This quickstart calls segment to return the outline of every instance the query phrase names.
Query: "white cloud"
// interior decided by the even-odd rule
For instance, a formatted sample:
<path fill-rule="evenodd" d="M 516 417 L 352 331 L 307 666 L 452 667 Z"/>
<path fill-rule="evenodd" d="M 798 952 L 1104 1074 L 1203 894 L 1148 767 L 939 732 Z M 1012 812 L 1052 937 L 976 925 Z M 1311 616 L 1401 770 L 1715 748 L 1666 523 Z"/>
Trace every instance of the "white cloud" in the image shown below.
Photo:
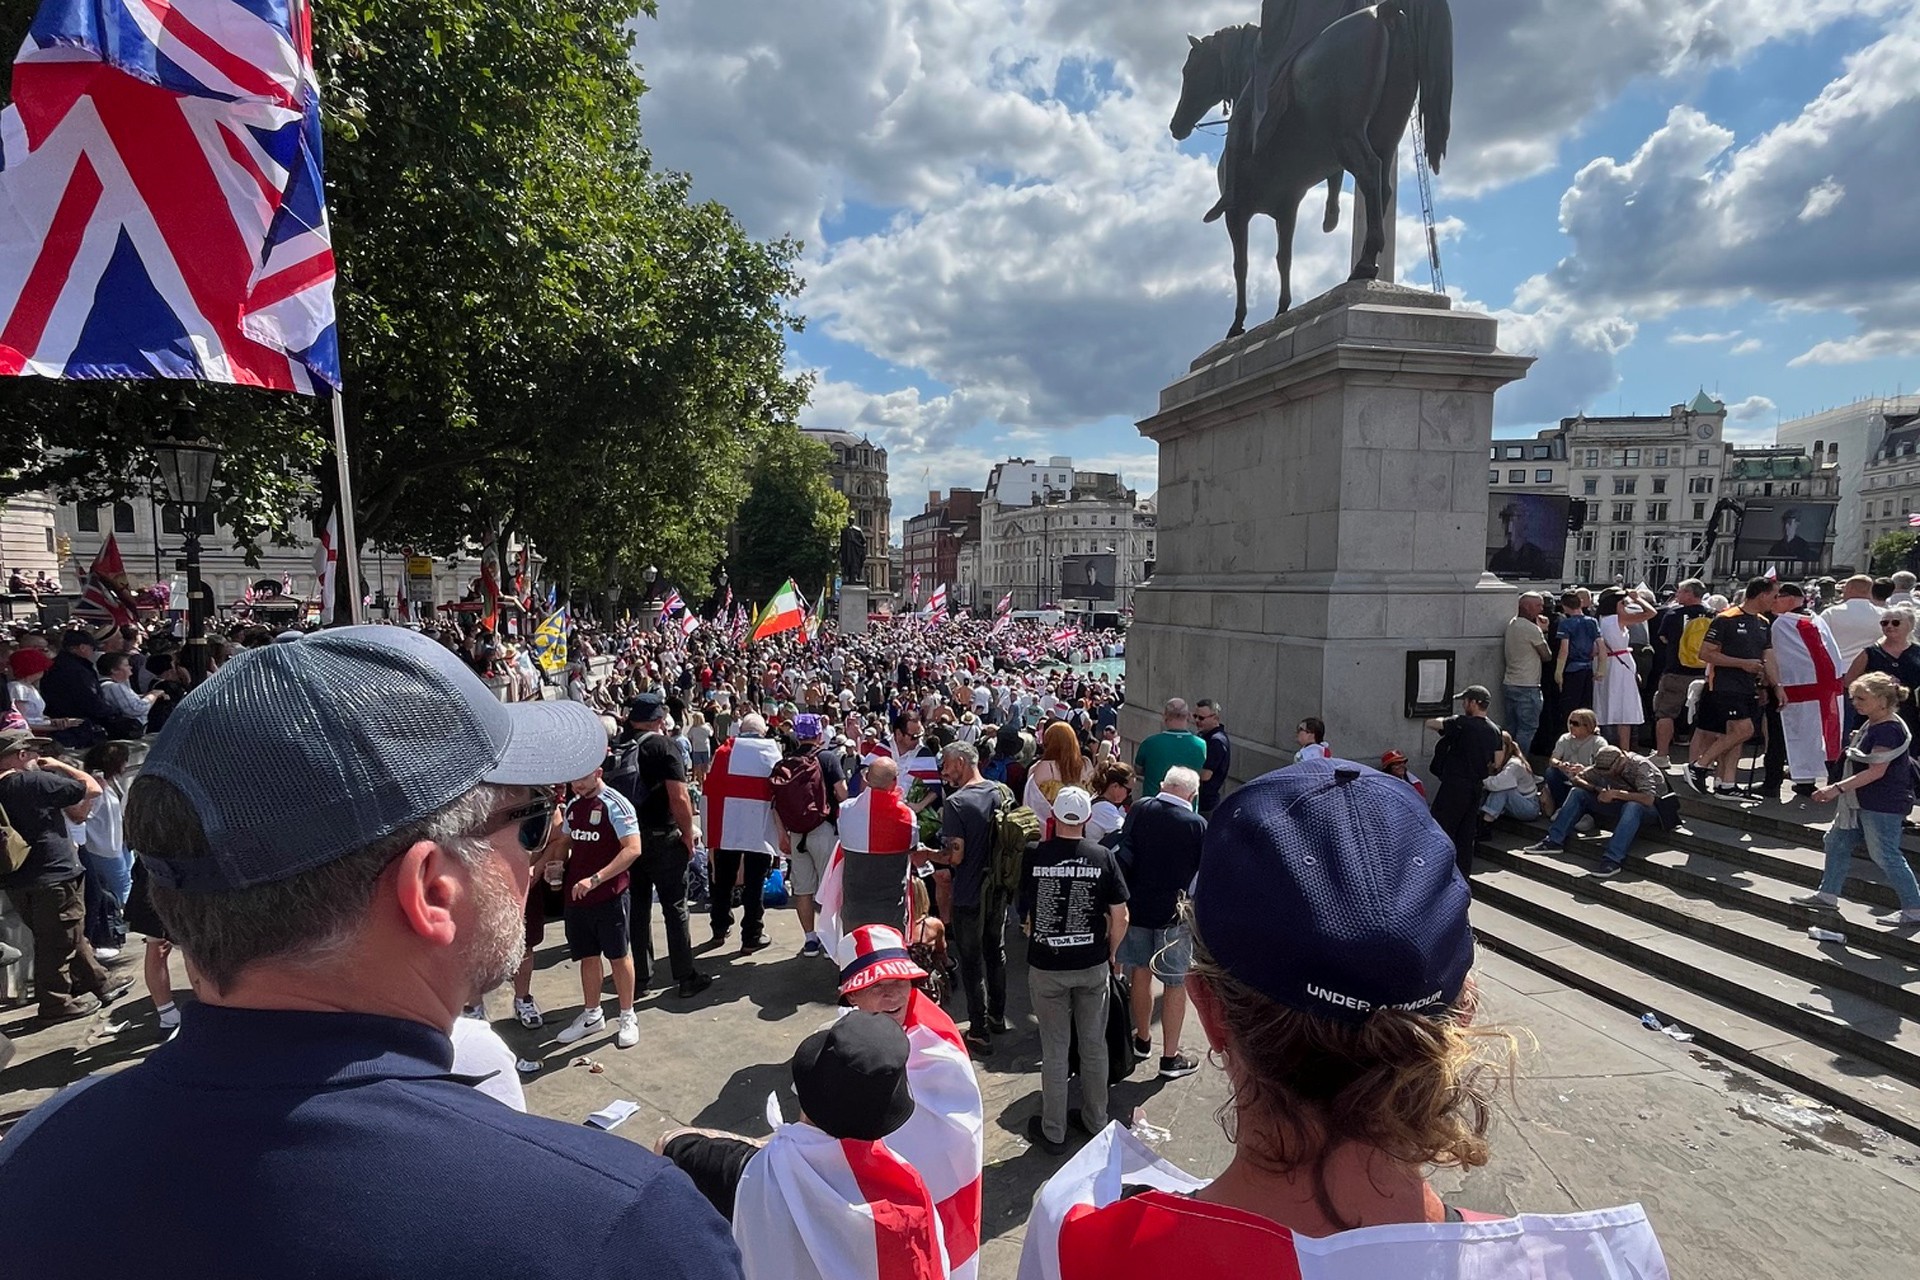
<path fill-rule="evenodd" d="M 1737 403 L 1727 405 L 1728 420 L 1737 423 L 1750 423 L 1776 413 L 1778 408 L 1773 400 L 1763 395 L 1751 395 Z"/>
<path fill-rule="evenodd" d="M 1736 356 L 1751 354 L 1760 351 L 1766 345 L 1760 338 L 1747 338 L 1737 343 L 1730 348 L 1729 354 Z"/>
<path fill-rule="evenodd" d="M 1810 222 L 1821 218 L 1832 212 L 1844 197 L 1846 188 L 1829 177 L 1810 190 L 1798 216 L 1800 222 Z"/>
<path fill-rule="evenodd" d="M 1669 344 L 1686 345 L 1713 345 L 1732 341 L 1740 336 L 1740 331 L 1736 330 L 1729 332 L 1707 332 L 1703 333 L 1683 332 L 1668 333 L 1666 340 Z"/>

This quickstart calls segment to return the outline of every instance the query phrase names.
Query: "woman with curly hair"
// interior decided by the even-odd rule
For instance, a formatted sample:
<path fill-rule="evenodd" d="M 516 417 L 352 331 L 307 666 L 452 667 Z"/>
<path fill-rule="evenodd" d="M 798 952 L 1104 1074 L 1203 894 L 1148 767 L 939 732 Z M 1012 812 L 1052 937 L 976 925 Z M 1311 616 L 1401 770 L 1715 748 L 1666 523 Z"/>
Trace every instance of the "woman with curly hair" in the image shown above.
<path fill-rule="evenodd" d="M 1456 870 L 1451 842 L 1405 783 L 1343 760 L 1300 763 L 1257 779 L 1224 801 L 1211 820 L 1193 898 L 1186 909 L 1194 950 L 1186 988 L 1210 1047 L 1209 1060 L 1231 1087 L 1219 1116 L 1235 1152 L 1210 1183 L 1157 1160 L 1116 1126 L 1040 1192 L 1024 1246 L 1041 1272 L 1070 1280 L 1232 1280 L 1256 1276 L 1475 1276 L 1481 1280 L 1597 1280 L 1608 1276 L 1666 1277 L 1665 1261 L 1640 1207 L 1516 1219 L 1467 1211 L 1445 1203 L 1425 1178 L 1428 1168 L 1472 1169 L 1488 1164 L 1492 1091 L 1515 1070 L 1515 1036 L 1477 1022 L 1468 887 Z"/>

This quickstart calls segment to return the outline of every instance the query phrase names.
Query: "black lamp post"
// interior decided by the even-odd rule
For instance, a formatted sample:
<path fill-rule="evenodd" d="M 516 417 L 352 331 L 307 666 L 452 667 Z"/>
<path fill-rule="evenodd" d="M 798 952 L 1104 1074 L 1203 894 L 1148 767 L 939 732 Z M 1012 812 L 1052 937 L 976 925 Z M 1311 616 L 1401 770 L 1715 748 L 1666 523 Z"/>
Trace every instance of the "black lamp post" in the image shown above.
<path fill-rule="evenodd" d="M 184 664 L 196 683 L 206 675 L 209 667 L 204 624 L 211 611 L 211 597 L 200 577 L 200 512 L 210 503 L 219 450 L 206 441 L 150 440 L 149 447 L 156 460 L 170 505 L 179 509 L 185 534 L 184 561 L 188 591 L 187 613 L 188 631 L 183 657 Z"/>

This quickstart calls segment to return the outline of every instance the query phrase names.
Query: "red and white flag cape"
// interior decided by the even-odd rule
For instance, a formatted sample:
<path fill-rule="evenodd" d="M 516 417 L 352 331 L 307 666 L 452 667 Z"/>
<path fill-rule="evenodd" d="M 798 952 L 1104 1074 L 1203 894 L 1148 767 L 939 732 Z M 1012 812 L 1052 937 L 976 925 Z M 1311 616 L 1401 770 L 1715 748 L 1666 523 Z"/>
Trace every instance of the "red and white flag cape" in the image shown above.
<path fill-rule="evenodd" d="M 1824 778 L 1826 761 L 1840 759 L 1842 722 L 1841 705 L 1845 693 L 1844 668 L 1838 646 L 1825 620 L 1804 614 L 1787 612 L 1776 617 L 1771 626 L 1772 643 L 1787 704 L 1781 710 L 1790 777 L 1797 781 Z"/>
<path fill-rule="evenodd" d="M 1023 1248 L 1018 1280 L 1112 1280 L 1114 1276 L 1226 1275 L 1304 1280 L 1380 1280 L 1387 1277 L 1441 1276 L 1493 1280 L 1667 1280 L 1669 1270 L 1644 1212 L 1638 1205 L 1576 1214 L 1536 1215 L 1453 1223 L 1391 1225 L 1351 1230 L 1320 1238 L 1303 1237 L 1253 1215 L 1193 1200 L 1186 1194 L 1205 1184 L 1157 1158 L 1116 1122 L 1074 1156 L 1037 1194 Z M 1154 1189 L 1122 1199 L 1122 1185 Z"/>
<path fill-rule="evenodd" d="M 925 1182 L 939 1217 L 952 1280 L 976 1280 L 982 1221 L 982 1191 L 984 1108 L 978 1082 L 962 1038 L 952 1019 L 924 993 L 917 989 L 912 994 L 905 1025 L 910 1045 L 908 1077 L 916 1108 L 906 1125 L 887 1138 L 887 1145 L 915 1168 Z"/>
<path fill-rule="evenodd" d="M 707 849 L 777 854 L 778 840 L 774 822 L 770 773 L 780 758 L 780 745 L 772 739 L 736 737 L 725 741 L 715 755 L 703 786 L 704 834 Z"/>
<path fill-rule="evenodd" d="M 816 926 L 829 955 L 836 955 L 843 933 L 840 918 L 844 902 L 844 860 L 847 855 L 910 853 L 918 841 L 917 819 L 897 789 L 883 791 L 867 788 L 840 808 L 839 839 L 816 895 L 817 917 Z"/>
<path fill-rule="evenodd" d="M 746 1280 L 939 1280 L 946 1275 L 939 1220 L 925 1182 L 909 1162 L 884 1143 L 836 1139 L 810 1124 L 778 1124 L 764 1148 L 747 1163 L 736 1192 L 733 1232 Z M 778 1121 L 777 1104 L 769 1098 L 769 1119 Z"/>

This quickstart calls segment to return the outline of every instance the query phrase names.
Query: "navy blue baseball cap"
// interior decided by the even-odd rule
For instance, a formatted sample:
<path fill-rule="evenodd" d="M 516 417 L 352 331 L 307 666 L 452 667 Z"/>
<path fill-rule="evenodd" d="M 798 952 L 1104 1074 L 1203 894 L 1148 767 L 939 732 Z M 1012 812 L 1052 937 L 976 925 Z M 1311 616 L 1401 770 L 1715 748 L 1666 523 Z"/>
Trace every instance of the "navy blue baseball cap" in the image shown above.
<path fill-rule="evenodd" d="M 154 741 L 140 776 L 163 779 L 182 793 L 200 821 L 211 856 L 168 857 L 167 851 L 139 851 L 156 884 L 184 892 L 230 891 L 282 880 L 372 844 L 449 805 L 480 783 L 542 787 L 584 777 L 600 766 L 606 750 L 606 731 L 594 711 L 573 701 L 500 702 L 456 654 L 423 634 L 394 626 L 359 626 L 320 631 L 293 642 L 250 649 L 222 666 L 182 702 Z M 141 803 L 137 780 L 129 803 Z"/>
<path fill-rule="evenodd" d="M 635 697 L 629 705 L 626 714 L 628 722 L 649 723 L 662 717 L 665 712 L 665 701 L 658 694 L 644 693 Z"/>
<path fill-rule="evenodd" d="M 1299 762 L 1257 778 L 1226 799 L 1209 820 L 1194 898 L 1195 927 L 1209 954 L 1237 980 L 1284 1006 L 1329 1019 L 1357 1024 L 1383 1007 L 1439 1016 L 1458 1000 L 1473 961 L 1469 888 L 1457 869 L 1453 845 L 1406 781 L 1343 759 Z"/>

